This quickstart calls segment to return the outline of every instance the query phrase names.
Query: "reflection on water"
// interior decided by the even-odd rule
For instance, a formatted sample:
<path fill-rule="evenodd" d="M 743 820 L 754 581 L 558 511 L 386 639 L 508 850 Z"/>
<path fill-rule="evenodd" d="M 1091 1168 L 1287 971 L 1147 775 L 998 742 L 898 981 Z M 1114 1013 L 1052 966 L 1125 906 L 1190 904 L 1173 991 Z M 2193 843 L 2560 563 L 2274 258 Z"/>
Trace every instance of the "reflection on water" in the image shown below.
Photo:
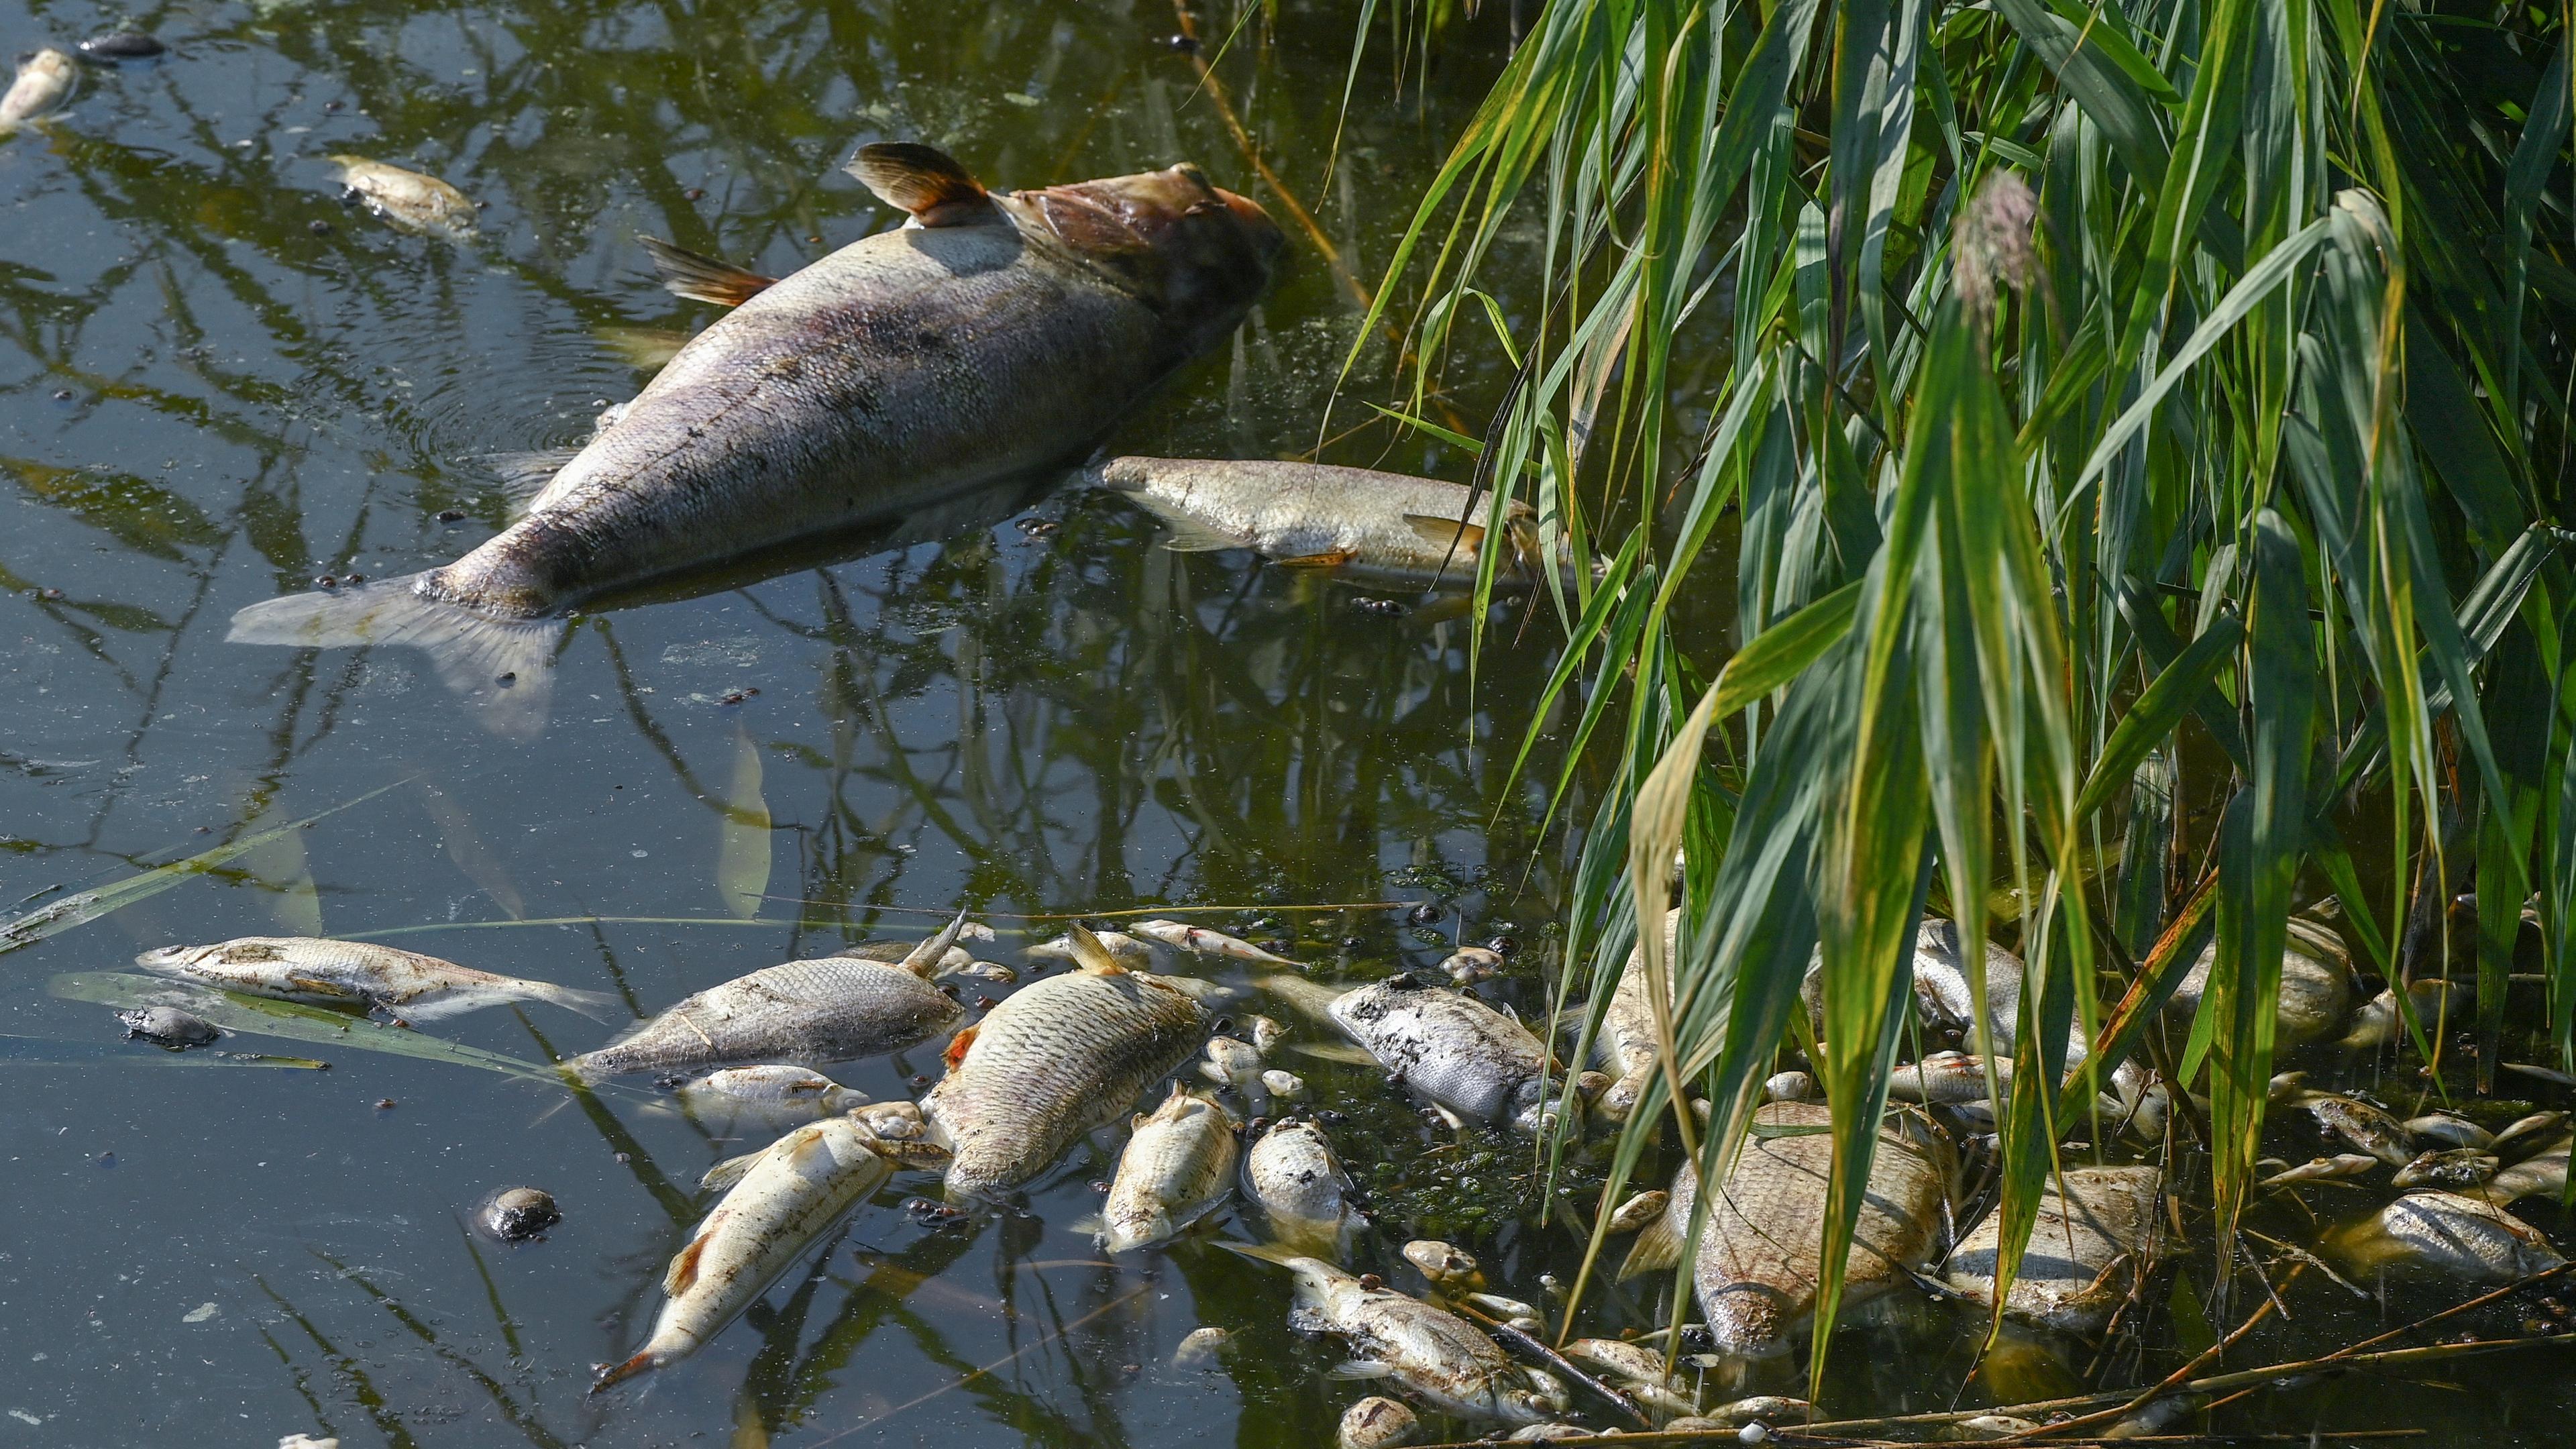
<path fill-rule="evenodd" d="M 1534 1014 L 1566 849 L 1541 831 L 1550 747 L 1513 772 L 1527 706 L 1552 662 L 1512 604 L 1477 657 L 1454 609 L 1362 609 L 1353 590 L 1224 554 L 1172 555 L 1126 504 L 1032 480 L 927 516 L 599 602 L 563 632 L 550 729 L 530 743 L 488 737 L 405 651 L 250 651 L 220 643 L 233 610 L 330 576 L 394 577 L 457 557 L 505 519 L 488 455 L 572 444 L 711 311 L 661 292 L 632 238 L 642 232 L 777 274 L 892 219 L 836 167 L 861 142 L 928 139 L 1000 184 L 1033 184 L 1197 159 L 1223 185 L 1254 187 L 1156 2 L 396 5 L 258 1 L 148 7 L 127 17 L 172 42 L 163 60 L 89 74 L 67 117 L 0 143 L 0 648 L 15 689 L 0 752 L 0 902 L 115 877 L 393 787 L 177 888 L 3 958 L 13 1109 L 0 1119 L 18 1229 L 0 1247 L 0 1407 L 46 1442 L 126 1444 L 189 1433 L 238 1444 L 303 1430 L 358 1444 L 976 1443 L 1312 1445 L 1360 1388 L 1324 1379 L 1336 1351 L 1289 1336 L 1280 1275 L 1200 1244 L 1105 1264 L 1080 1230 L 1116 1146 L 1107 1133 L 1034 1187 L 1025 1210 L 956 1223 L 906 1207 L 933 1184 L 904 1173 L 737 1327 L 642 1390 L 586 1399 L 591 1364 L 629 1353 L 654 1313 L 663 1264 L 707 1203 L 698 1175 L 747 1146 L 634 1083 L 579 1096 L 469 1064 L 307 1044 L 332 1070 L 165 1072 L 98 1007 L 47 994 L 50 976 L 118 968 L 139 946 L 286 930 L 368 934 L 496 971 L 613 992 L 640 1015 L 724 977 L 873 936 L 923 932 L 961 901 L 1004 930 L 1057 931 L 1027 916 L 1180 902 L 1236 906 L 1210 923 L 1287 943 L 1325 979 L 1359 979 L 1507 931 L 1526 942 L 1499 994 Z M 1383 264 L 1417 187 L 1500 61 L 1512 7 L 1488 6 L 1394 84 L 1379 52 L 1327 169 L 1356 5 L 1213 3 L 1196 18 L 1247 125 L 1361 277 Z M 1533 1227 L 1538 1175 L 1523 1146 L 1428 1124 L 1369 1071 L 1292 1057 L 1325 1101 L 1379 1220 L 1363 1252 L 1387 1264 L 1412 1230 L 1455 1236 L 1518 1294 L 1578 1263 L 1567 1233 Z M 1303 240 L 1248 326 L 1128 421 L 1114 446 L 1160 454 L 1293 455 L 1317 441 L 1357 314 Z M 2475 1443 L 2534 1442 L 2564 1403 L 2503 1367 L 2461 1364 L 2448 1387 L 2326 1384 L 2263 1409 L 2274 1429 L 2431 1422 Z M 1855 1325 L 1828 1399 L 1854 1411 L 1946 1407 L 1976 1364 L 1948 1310 L 1919 1305 Z M 324 157 L 342 151 L 422 167 L 487 205 L 465 244 L 404 235 L 338 202 Z M 441 1035 L 518 1060 L 596 1046 L 596 1026 L 539 1005 L 442 1023 Z M 2378 1304 L 2304 1288 L 2244 1363 L 2355 1338 Z M 2206 1335 L 2188 1274 L 2107 1372 L 2137 1382 L 2175 1367 Z M 495 1245 L 465 1226 L 487 1192 L 524 1183 L 555 1194 L 566 1220 L 540 1244 Z M 0 0 L 8 52 L 107 27 L 108 9 Z M 1333 439 L 1328 457 L 1466 475 L 1460 458 L 1380 427 Z M 933 1047 L 838 1074 L 878 1098 L 910 1094 L 939 1066 Z M 1659 1305 L 1636 1285 L 1595 1294 L 1588 1331 L 1647 1321 Z M 1501 390 L 1492 359 L 1457 358 L 1455 406 L 1473 417 Z M 1176 1368 L 1171 1351 L 1202 1322 L 1237 1334 L 1216 1361 Z M 1436 926 L 1366 904 L 1437 901 Z M 1794 1390 L 1785 1363 L 1747 1387 Z"/>

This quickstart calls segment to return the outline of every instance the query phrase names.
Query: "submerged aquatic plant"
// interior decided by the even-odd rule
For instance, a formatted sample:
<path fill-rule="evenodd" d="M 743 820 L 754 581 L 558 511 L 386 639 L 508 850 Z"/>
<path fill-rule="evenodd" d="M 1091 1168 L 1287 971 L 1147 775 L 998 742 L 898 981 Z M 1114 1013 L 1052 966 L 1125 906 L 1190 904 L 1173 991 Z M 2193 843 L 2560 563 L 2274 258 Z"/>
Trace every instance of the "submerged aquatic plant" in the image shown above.
<path fill-rule="evenodd" d="M 1837 1121 L 1817 1371 L 1907 1009 L 1913 923 L 1928 908 L 2020 944 L 2022 1031 L 2001 1125 L 2005 1274 L 2019 1258 L 2068 1113 L 2132 1050 L 2207 940 L 2217 957 L 2180 1069 L 2206 1093 L 2222 1266 L 2254 1177 L 2287 917 L 2324 893 L 2382 974 L 2436 971 L 2451 897 L 2474 886 L 2481 1076 L 2492 1070 L 2521 910 L 2536 891 L 2556 1051 L 2576 1061 L 2576 682 L 2563 655 L 2576 293 L 2569 190 L 2570 30 L 2561 10 L 2187 0 L 2118 4 L 1555 0 L 1538 13 L 1424 196 L 1352 356 L 1411 283 L 1412 416 L 1441 388 L 1440 361 L 1492 323 L 1518 369 L 1478 453 L 1493 524 L 1516 497 L 1575 547 L 1617 557 L 1606 578 L 1563 581 L 1551 602 L 1572 643 L 1542 705 L 1577 700 L 1574 733 L 1619 761 L 1584 837 L 1569 921 L 1568 992 L 1602 1003 L 1636 943 L 1667 1059 L 1616 1161 L 1629 1172 L 1661 1104 L 1686 1090 L 1717 1103 L 1709 1128 L 1672 1114 L 1703 1172 L 1718 1172 L 1785 1040 L 1812 954 L 1821 961 L 1822 1039 L 1807 1044 Z M 1732 586 L 1735 648 L 1689 629 L 1679 601 Z M 1535 290 L 1513 290 L 1497 254 L 1535 249 Z M 2060 1087 L 2070 1023 L 2100 1048 Z M 1683 912 L 1671 951 L 1651 928 L 1670 902 Z"/>

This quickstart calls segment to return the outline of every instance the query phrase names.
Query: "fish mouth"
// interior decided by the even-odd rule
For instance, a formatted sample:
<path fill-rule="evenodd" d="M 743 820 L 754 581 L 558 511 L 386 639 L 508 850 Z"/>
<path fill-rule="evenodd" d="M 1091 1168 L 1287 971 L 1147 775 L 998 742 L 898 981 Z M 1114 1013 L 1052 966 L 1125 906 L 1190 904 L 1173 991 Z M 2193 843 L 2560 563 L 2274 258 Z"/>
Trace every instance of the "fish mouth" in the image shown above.
<path fill-rule="evenodd" d="M 1273 261 L 1285 245 L 1285 234 L 1262 206 L 1247 197 L 1221 188 L 1209 187 L 1214 195 L 1226 209 L 1240 229 L 1256 248 L 1265 264 Z"/>

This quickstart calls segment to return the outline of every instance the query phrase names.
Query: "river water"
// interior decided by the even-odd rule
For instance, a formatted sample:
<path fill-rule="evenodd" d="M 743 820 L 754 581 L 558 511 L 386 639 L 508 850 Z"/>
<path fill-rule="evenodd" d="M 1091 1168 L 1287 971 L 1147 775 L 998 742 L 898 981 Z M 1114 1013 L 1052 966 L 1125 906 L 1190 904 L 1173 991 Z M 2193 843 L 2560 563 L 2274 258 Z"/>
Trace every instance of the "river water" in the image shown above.
<path fill-rule="evenodd" d="M 372 935 L 489 970 L 612 993 L 639 1015 L 746 970 L 929 927 L 965 903 L 1014 947 L 1060 928 L 1022 917 L 1185 904 L 1233 907 L 1200 920 L 1284 946 L 1323 980 L 1362 980 L 1503 935 L 1521 944 L 1494 995 L 1535 1013 L 1567 854 L 1543 820 L 1560 761 L 1549 739 L 1514 773 L 1551 626 L 1499 608 L 1479 659 L 1456 610 L 1300 576 L 1237 553 L 1172 554 L 1138 512 L 1042 479 L 587 612 L 564 636 L 548 728 L 532 741 L 485 733 L 405 650 L 297 652 L 225 644 L 234 610 L 334 575 L 399 576 L 457 557 L 506 516 L 490 455 L 571 444 L 713 310 L 661 292 L 633 239 L 641 232 L 780 274 L 895 219 L 837 167 L 862 142 L 927 139 L 999 185 L 1041 184 L 1192 160 L 1271 207 L 1161 4 L 786 3 L 731 5 L 176 4 L 136 11 L 0 0 L 0 46 L 12 53 L 139 21 L 171 46 L 161 59 L 86 72 L 67 116 L 0 142 L 0 653 L 14 688 L 0 751 L 0 901 L 90 886 L 331 810 L 184 884 L 8 956 L 0 991 L 11 1224 L 0 1249 L 0 1444 L 245 1443 L 301 1432 L 367 1444 L 1320 1444 L 1361 1387 L 1324 1378 L 1337 1353 L 1289 1335 L 1281 1276 L 1199 1243 L 1104 1263 L 1081 1229 L 1118 1144 L 1106 1131 L 1008 1213 L 953 1226 L 906 1209 L 933 1181 L 901 1176 L 744 1320 L 688 1362 L 596 1399 L 590 1374 L 640 1342 L 709 1163 L 758 1144 L 633 1085 L 569 1106 L 563 1090 L 465 1063 L 244 1036 L 224 1048 L 327 1058 L 327 1072 L 121 1043 L 115 1021 L 59 978 L 121 967 L 140 947 L 254 934 Z M 1340 107 L 1357 6 L 1291 3 L 1199 16 L 1234 110 L 1311 206 L 1342 264 L 1373 282 L 1447 142 L 1503 61 L 1512 6 L 1489 5 L 1428 55 L 1379 46 Z M 1283 279 L 1229 346 L 1179 375 L 1111 439 L 1131 453 L 1325 457 L 1465 477 L 1460 456 L 1333 396 L 1358 315 L 1331 262 L 1299 232 Z M 1451 1235 L 1521 1296 L 1580 1256 L 1564 1232 L 1533 1229 L 1527 1150 L 1427 1124 L 1366 1071 L 1291 1058 L 1338 1110 L 1343 1147 L 1380 1202 L 1368 1260 L 1393 1276 L 1407 1236 Z M 2284 1430 L 2431 1423 L 2460 1443 L 2553 1442 L 2570 1395 L 2527 1361 L 2457 1367 L 2437 1390 L 2334 1384 L 2252 1410 Z M 1962 1319 L 1926 1305 L 1851 1329 L 1829 1406 L 1857 1413 L 1947 1407 L 1976 1359 Z M 326 156 L 345 151 L 437 173 L 486 206 L 471 242 L 408 236 L 340 203 Z M 596 1045 L 606 1029 L 542 1004 L 437 1022 L 436 1036 L 530 1062 Z M 554 1193 L 565 1219 L 543 1242 L 504 1247 L 465 1225 L 485 1193 L 525 1183 Z M 2405 1308 L 2340 1298 L 2306 1284 L 2275 1358 L 2344 1341 Z M 912 1095 L 939 1067 L 937 1046 L 836 1073 L 876 1097 Z M 2194 1341 L 2185 1313 L 2158 1316 L 2120 1372 L 2162 1372 Z M 1492 405 L 1498 364 L 1462 355 L 1451 371 L 1465 416 Z M 1236 1331 L 1222 1359 L 1176 1368 L 1174 1346 L 1202 1322 Z M 1641 1321 L 1652 1294 L 1595 1308 L 1596 1330 Z M 1368 358 L 1351 391 L 1383 396 L 1384 358 Z"/>

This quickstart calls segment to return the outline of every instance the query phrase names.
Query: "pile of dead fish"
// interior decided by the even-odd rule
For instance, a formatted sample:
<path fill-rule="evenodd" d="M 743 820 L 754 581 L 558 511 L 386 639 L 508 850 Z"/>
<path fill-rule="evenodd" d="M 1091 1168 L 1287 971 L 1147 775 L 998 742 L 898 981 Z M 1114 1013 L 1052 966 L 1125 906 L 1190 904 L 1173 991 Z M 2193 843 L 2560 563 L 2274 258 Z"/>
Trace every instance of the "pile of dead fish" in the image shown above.
<path fill-rule="evenodd" d="M 601 1389 L 685 1357 L 725 1329 L 845 1214 L 907 1173 L 939 1173 L 950 1214 L 972 1213 L 1053 1171 L 1097 1128 L 1129 1119 L 1095 1233 L 1112 1255 L 1155 1249 L 1192 1233 L 1277 1266 L 1293 1284 L 1292 1329 L 1336 1340 L 1349 1356 L 1334 1375 L 1400 1390 L 1350 1407 L 1345 1444 L 1398 1445 L 1422 1428 L 1413 1404 L 1539 1439 L 1576 1424 L 1730 1426 L 1797 1422 L 1808 1410 L 1795 1398 L 1737 1396 L 1750 1372 L 1812 1330 L 1831 1157 L 1830 1115 L 1802 1070 L 1776 1075 L 1706 1208 L 1691 1164 L 1610 1214 L 1610 1231 L 1634 1234 L 1620 1277 L 1672 1271 L 1688 1256 L 1698 1319 L 1673 1340 L 1655 1324 L 1548 1348 L 1539 1307 L 1495 1289 L 1470 1251 L 1425 1239 L 1371 1264 L 1359 1194 L 1280 1046 L 1301 1030 L 1341 1036 L 1308 1052 L 1366 1061 L 1452 1128 L 1540 1138 L 1628 1117 L 1657 1063 L 1640 970 L 1629 970 L 1599 1016 L 1592 1070 L 1570 1074 L 1550 1043 L 1471 989 L 1500 963 L 1472 947 L 1432 971 L 1337 990 L 1251 942 L 1172 920 L 1069 934 L 1028 950 L 1030 976 L 975 955 L 994 935 L 960 917 L 932 938 L 774 966 L 696 993 L 559 1068 L 574 1083 L 651 1076 L 700 1112 L 801 1126 L 708 1172 L 703 1188 L 723 1194 L 667 1268 L 661 1312 L 643 1346 L 599 1376 Z M 1955 926 L 1935 919 L 1921 928 L 1912 965 L 1917 1030 L 1991 1055 L 1944 1050 L 1902 1067 L 1881 1131 L 1845 1279 L 1845 1307 L 1928 1289 L 1982 1321 L 1995 1307 L 2001 1216 L 1963 1187 L 1993 1155 L 1991 1092 L 2008 1088 L 2021 963 L 1988 946 L 1982 995 Z M 2295 1071 L 2275 1083 L 2276 1116 L 2336 1149 L 2271 1173 L 2267 1191 L 2355 1185 L 2383 1171 L 2401 1195 L 2318 1236 L 2318 1250 L 2357 1275 L 2402 1271 L 2503 1283 L 2560 1262 L 2556 1249 L 2507 1205 L 2564 1188 L 2571 1137 L 2565 1113 L 2534 1113 L 2492 1129 L 2446 1111 L 2402 1119 L 2359 1096 L 2311 1090 Z M 2002 1313 L 2046 1333 L 2096 1340 L 2148 1282 L 2177 1222 L 2160 1156 L 2175 1103 L 2152 1073 L 2122 1069 L 2082 1125 L 2104 1139 L 2050 1182 Z M 537 1001 L 598 1014 L 606 998 L 375 945 L 288 937 L 145 952 L 138 965 L 201 985 L 425 1020 L 500 1002 Z M 2387 997 L 2354 1010 L 2351 966 L 2329 925 L 2299 921 L 2283 964 L 2282 1041 L 2332 1053 L 2376 1046 L 2399 1018 Z M 945 1074 L 916 1101 L 871 1101 L 817 1070 L 945 1037 Z M 539 1227 L 554 1220 L 552 1200 L 523 1193 L 486 1214 Z M 177 1046 L 195 1038 L 184 1014 L 158 1007 L 148 1033 Z M 1004 995 L 970 1025 L 955 982 Z M 1183 1344 L 1184 1359 L 1225 1352 L 1226 1333 L 1208 1327 Z M 2195 1012 L 2205 968 L 2176 990 L 2177 1018 Z M 1409 1271 L 1426 1287 L 1411 1295 L 1386 1280 Z"/>

